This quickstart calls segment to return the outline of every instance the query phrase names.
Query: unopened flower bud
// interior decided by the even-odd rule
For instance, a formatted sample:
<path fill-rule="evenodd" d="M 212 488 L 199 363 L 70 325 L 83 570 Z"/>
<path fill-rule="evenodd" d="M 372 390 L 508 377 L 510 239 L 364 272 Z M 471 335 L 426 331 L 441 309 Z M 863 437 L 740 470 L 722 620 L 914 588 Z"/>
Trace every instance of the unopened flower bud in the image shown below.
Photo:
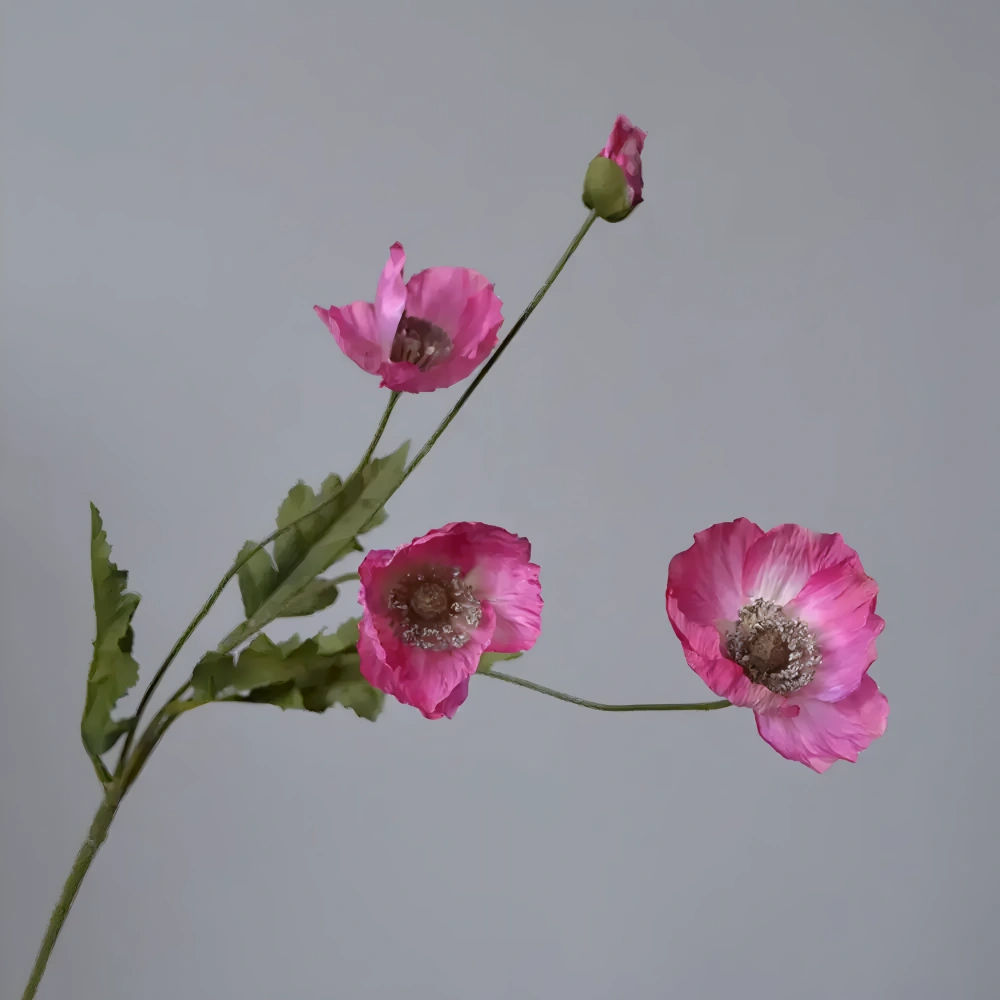
<path fill-rule="evenodd" d="M 625 218 L 642 200 L 642 186 L 641 155 L 646 133 L 633 125 L 625 115 L 618 115 L 606 146 L 589 164 L 584 183 L 583 200 L 585 205 L 607 221 L 616 222 Z"/>

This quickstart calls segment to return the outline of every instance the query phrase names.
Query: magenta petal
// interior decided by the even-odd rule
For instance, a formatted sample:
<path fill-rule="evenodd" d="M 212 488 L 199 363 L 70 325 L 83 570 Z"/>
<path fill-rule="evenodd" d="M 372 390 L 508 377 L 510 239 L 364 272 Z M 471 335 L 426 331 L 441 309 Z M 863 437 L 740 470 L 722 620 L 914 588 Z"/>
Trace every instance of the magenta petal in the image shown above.
<path fill-rule="evenodd" d="M 383 385 L 395 391 L 422 392 L 448 387 L 467 377 L 485 360 L 497 342 L 497 334 L 502 324 L 501 301 L 494 293 L 492 284 L 479 273 L 465 268 L 435 267 L 412 276 L 407 284 L 406 311 L 408 315 L 423 319 L 442 329 L 453 343 L 448 358 L 423 372 L 415 365 L 404 362 L 386 362 L 381 370 Z"/>
<path fill-rule="evenodd" d="M 743 592 L 751 599 L 761 597 L 778 605 L 784 605 L 799 593 L 813 574 L 857 555 L 856 551 L 845 544 L 840 534 L 823 534 L 792 524 L 784 524 L 771 529 L 747 551 L 742 583 Z"/>
<path fill-rule="evenodd" d="M 694 545 L 674 556 L 669 565 L 667 592 L 669 614 L 671 596 L 677 613 L 691 621 L 713 624 L 720 620 L 735 620 L 745 601 L 742 583 L 744 562 L 748 549 L 765 534 L 757 525 L 743 517 L 731 522 L 719 523 L 694 535 Z"/>
<path fill-rule="evenodd" d="M 403 279 L 405 260 L 405 253 L 401 244 L 397 242 L 391 246 L 389 257 L 378 282 L 374 307 L 378 340 L 382 348 L 382 358 L 388 360 L 392 344 L 406 305 L 406 289 Z"/>
<path fill-rule="evenodd" d="M 616 119 L 607 144 L 600 155 L 613 160 L 623 169 L 627 184 L 630 204 L 634 207 L 642 201 L 643 186 L 641 156 L 647 133 L 632 124 L 625 115 L 619 115 Z"/>
<path fill-rule="evenodd" d="M 543 605 L 539 575 L 540 567 L 530 561 L 531 547 L 528 540 L 494 526 L 473 523 L 467 526 L 477 550 L 476 567 L 466 578 L 476 596 L 492 605 L 496 615 L 496 627 L 488 652 L 520 652 L 532 648 L 541 632 L 541 617 Z"/>
<path fill-rule="evenodd" d="M 414 274 L 406 284 L 407 295 L 406 306 L 408 315 L 416 316 L 436 325 L 445 331 L 459 350 L 465 345 L 459 342 L 458 332 L 461 318 L 469 302 L 485 288 L 492 287 L 484 276 L 473 270 L 455 267 L 432 267 Z"/>
<path fill-rule="evenodd" d="M 866 674 L 856 689 L 842 700 L 834 702 L 805 699 L 798 704 L 799 714 L 780 716 L 758 713 L 756 719 L 759 733 L 777 752 L 788 759 L 800 762 L 821 773 L 837 760 L 856 761 L 859 754 L 884 733 L 889 712 L 888 702 L 871 677 Z"/>
<path fill-rule="evenodd" d="M 856 554 L 851 558 L 813 573 L 804 586 L 785 606 L 788 615 L 804 619 L 821 639 L 844 632 L 852 633 L 863 627 L 867 620 L 870 607 L 878 592 L 878 584 L 865 573 Z"/>
<path fill-rule="evenodd" d="M 844 631 L 831 633 L 821 644 L 822 661 L 814 679 L 804 691 L 808 696 L 824 701 L 839 701 L 856 689 L 877 657 L 876 638 L 883 630 L 885 621 L 874 612 L 875 600 L 873 599 L 869 607 L 865 624 L 855 631 Z"/>
<path fill-rule="evenodd" d="M 388 347 L 384 351 L 379 342 L 373 304 L 358 301 L 341 308 L 331 306 L 328 311 L 316 305 L 313 310 L 326 324 L 343 352 L 362 369 L 371 374 L 377 374 L 384 359 L 388 357 Z"/>
<path fill-rule="evenodd" d="M 495 623 L 494 616 L 489 606 L 484 606 L 482 620 L 465 645 L 458 649 L 441 652 L 416 648 L 403 643 L 366 610 L 361 623 L 361 633 L 365 640 L 359 643 L 362 673 L 371 684 L 405 704 L 416 707 L 428 718 L 440 718 L 444 712 L 437 707 L 447 701 L 457 687 L 475 673 L 482 653 L 490 641 Z"/>
<path fill-rule="evenodd" d="M 434 713 L 426 717 L 431 718 L 438 718 L 442 717 L 453 718 L 460 706 L 467 700 L 469 689 L 469 679 L 467 678 L 460 682 L 446 698 L 438 704 Z"/>

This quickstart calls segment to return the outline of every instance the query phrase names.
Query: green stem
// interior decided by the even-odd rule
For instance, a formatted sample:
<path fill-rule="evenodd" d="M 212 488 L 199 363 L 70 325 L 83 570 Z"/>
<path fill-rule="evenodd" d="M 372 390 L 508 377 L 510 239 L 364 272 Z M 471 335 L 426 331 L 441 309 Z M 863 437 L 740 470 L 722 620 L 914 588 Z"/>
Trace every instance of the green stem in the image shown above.
<path fill-rule="evenodd" d="M 485 378 L 544 297 L 597 218 L 597 211 L 591 211 L 555 266 L 501 343 L 450 411 L 438 426 L 405 471 L 396 489 L 408 478 L 426 456 L 442 434 L 462 408 L 468 399 Z"/>
<path fill-rule="evenodd" d="M 392 391 L 388 402 L 385 408 L 379 424 L 365 454 L 354 473 L 355 475 L 361 471 L 369 462 L 385 430 L 395 406 L 400 396 L 400 392 Z"/>
<path fill-rule="evenodd" d="M 290 529 L 301 520 L 311 516 L 316 512 L 312 511 L 292 522 L 275 530 L 234 562 L 171 649 L 153 677 L 141 699 L 135 714 L 133 727 L 126 735 L 116 770 L 116 775 L 120 775 L 124 769 L 142 716 L 168 669 L 194 631 L 207 615 L 229 583 L 238 573 L 239 569 L 260 550 Z M 368 463 L 384 432 L 400 394 L 392 392 L 371 442 L 353 475 L 358 474 Z M 355 579 L 357 574 L 350 574 L 343 579 L 339 578 L 334 582 L 344 582 L 348 579 Z"/>
<path fill-rule="evenodd" d="M 97 852 L 106 839 L 109 827 L 116 813 L 120 799 L 117 787 L 111 785 L 106 790 L 105 796 L 93 819 L 87 836 L 80 848 L 52 913 L 29 979 L 21 1000 L 30 1000 L 34 998 L 56 941 L 84 878 Z"/>
<path fill-rule="evenodd" d="M 672 711 L 709 711 L 723 708 L 732 704 L 726 700 L 692 703 L 653 703 L 609 704 L 587 700 L 552 689 L 528 680 L 494 670 L 485 672 L 477 676 L 492 677 L 548 696 L 562 701 L 593 710 L 609 712 Z"/>

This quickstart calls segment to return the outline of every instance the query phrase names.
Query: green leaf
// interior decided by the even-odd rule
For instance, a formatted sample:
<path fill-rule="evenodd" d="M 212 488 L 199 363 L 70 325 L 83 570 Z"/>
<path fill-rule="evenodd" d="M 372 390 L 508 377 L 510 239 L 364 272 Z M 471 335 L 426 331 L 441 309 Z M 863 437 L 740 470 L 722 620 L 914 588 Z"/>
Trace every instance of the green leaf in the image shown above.
<path fill-rule="evenodd" d="M 110 561 L 111 548 L 98 509 L 91 503 L 91 562 L 96 628 L 92 659 L 88 676 L 84 711 L 81 726 L 82 739 L 87 752 L 94 758 L 106 753 L 133 724 L 132 719 L 114 720 L 112 714 L 117 703 L 137 681 L 139 667 L 132 655 L 134 634 L 131 624 L 141 596 L 126 590 L 128 574 Z"/>
<path fill-rule="evenodd" d="M 232 655 L 213 652 L 208 652 L 196 665 L 192 674 L 192 684 L 195 701 L 211 701 L 234 689 L 235 664 Z"/>
<path fill-rule="evenodd" d="M 278 526 L 283 527 L 299 519 L 304 519 L 276 540 L 274 560 L 279 582 L 257 609 L 226 638 L 226 644 L 235 645 L 259 631 L 271 621 L 286 614 L 285 609 L 299 593 L 334 563 L 359 547 L 356 536 L 371 529 L 383 514 L 382 508 L 386 499 L 399 483 L 405 470 L 409 441 L 390 455 L 371 462 L 341 485 L 336 475 L 324 481 L 318 497 L 305 483 L 296 484 L 278 511 Z"/>
<path fill-rule="evenodd" d="M 311 581 L 281 608 L 279 617 L 296 617 L 307 616 L 324 609 L 335 602 L 339 594 L 338 586 L 333 581 L 320 578 Z"/>
<path fill-rule="evenodd" d="M 349 708 L 360 717 L 374 721 L 382 709 L 384 696 L 361 677 L 357 649 L 358 619 L 351 619 L 332 635 L 321 634 L 301 642 L 296 636 L 277 645 L 265 636 L 257 636 L 239 655 L 235 661 L 229 654 L 208 653 L 197 666 L 193 674 L 194 698 L 199 703 L 218 699 L 241 700 L 275 705 L 282 708 L 322 712 L 336 704 Z"/>
<path fill-rule="evenodd" d="M 278 581 L 278 574 L 270 555 L 265 549 L 258 549 L 253 541 L 247 541 L 240 551 L 238 559 L 242 559 L 248 551 L 256 549 L 247 562 L 242 565 L 238 571 L 238 581 L 246 617 L 250 616 L 262 605 L 264 601 L 273 591 Z"/>
<path fill-rule="evenodd" d="M 319 651 L 326 656 L 345 651 L 355 652 L 359 641 L 359 618 L 351 618 L 346 621 L 332 634 L 321 633 L 315 637 Z"/>
<path fill-rule="evenodd" d="M 521 652 L 509 653 L 485 652 L 481 655 L 476 673 L 490 673 L 497 662 L 507 661 L 519 658 L 523 655 Z"/>

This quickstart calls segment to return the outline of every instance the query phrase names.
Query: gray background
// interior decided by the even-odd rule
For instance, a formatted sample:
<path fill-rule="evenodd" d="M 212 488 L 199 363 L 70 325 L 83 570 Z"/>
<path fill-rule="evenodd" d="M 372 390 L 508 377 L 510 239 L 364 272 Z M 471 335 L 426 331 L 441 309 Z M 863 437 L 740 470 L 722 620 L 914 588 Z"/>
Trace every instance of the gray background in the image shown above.
<path fill-rule="evenodd" d="M 918 998 L 994 996 L 997 985 L 997 430 L 999 5 L 990 2 L 489 4 L 8 2 L 3 33 L 3 664 L 0 686 L 0 997 L 18 997 L 47 916 L 98 798 L 77 730 L 92 631 L 87 501 L 101 506 L 116 557 L 144 598 L 136 619 L 138 656 L 148 676 L 246 538 L 264 534 L 287 487 L 355 464 L 386 397 L 342 355 L 311 309 L 371 296 L 391 242 L 404 241 L 411 271 L 439 263 L 473 266 L 493 278 L 512 322 L 580 223 L 582 173 L 621 110 L 647 130 L 645 205 L 625 224 L 596 227 L 529 326 L 392 507 L 373 543 L 391 547 L 453 519 L 481 519 L 529 536 L 544 570 L 545 632 L 519 672 L 579 694 L 611 700 L 704 698 L 663 613 L 667 561 L 703 526 L 737 516 L 841 531 L 879 582 L 886 627 L 873 672 L 893 706 L 887 736 L 860 759 L 819 776 L 778 756 L 757 737 L 751 714 L 602 716 L 482 679 L 454 722 L 431 723 L 393 703 L 374 727 L 340 711 L 317 717 L 227 706 L 196 711 L 175 726 L 127 802 L 77 901 L 40 993 L 45 998 L 654 998 Z M 457 390 L 403 400 L 386 441 L 421 440 L 456 397 Z M 192 640 L 174 681 L 238 619 L 234 589 Z M 351 592 L 316 624 L 335 625 L 356 609 Z"/>

